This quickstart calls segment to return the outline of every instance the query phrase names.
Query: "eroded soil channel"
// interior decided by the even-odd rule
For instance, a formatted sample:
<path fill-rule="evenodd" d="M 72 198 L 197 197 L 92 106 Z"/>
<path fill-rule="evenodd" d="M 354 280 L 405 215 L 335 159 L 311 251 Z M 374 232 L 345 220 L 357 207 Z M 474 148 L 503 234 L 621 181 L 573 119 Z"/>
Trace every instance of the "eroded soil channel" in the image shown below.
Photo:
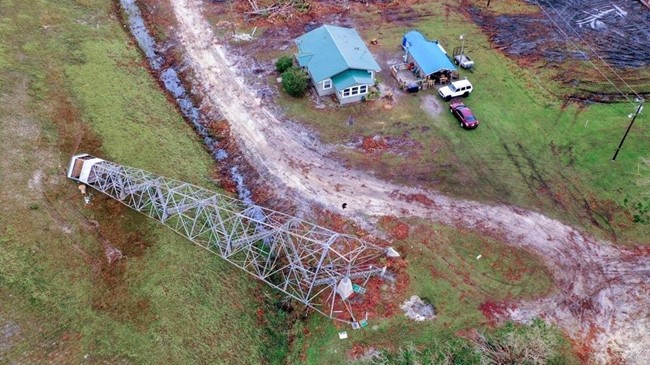
<path fill-rule="evenodd" d="M 190 122 L 199 136 L 203 139 L 204 144 L 215 160 L 223 166 L 225 165 L 224 161 L 229 158 L 228 152 L 219 145 L 218 141 L 209 134 L 208 127 L 211 121 L 195 104 L 182 82 L 177 68 L 166 59 L 164 54 L 158 51 L 159 47 L 147 28 L 144 18 L 135 0 L 120 0 L 120 4 L 126 16 L 126 21 L 132 34 L 146 58 L 152 71 L 156 75 L 167 92 L 172 96 L 186 120 Z M 253 205 L 252 194 L 246 185 L 244 176 L 240 172 L 239 166 L 234 165 L 223 169 L 228 172 L 240 199 L 247 205 Z"/>

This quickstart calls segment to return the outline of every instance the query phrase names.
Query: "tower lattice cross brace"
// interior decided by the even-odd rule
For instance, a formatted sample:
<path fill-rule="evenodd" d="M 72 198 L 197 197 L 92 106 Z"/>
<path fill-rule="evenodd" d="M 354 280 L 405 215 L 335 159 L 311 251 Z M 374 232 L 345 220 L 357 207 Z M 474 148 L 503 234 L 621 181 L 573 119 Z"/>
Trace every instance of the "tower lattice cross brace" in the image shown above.
<path fill-rule="evenodd" d="M 386 270 L 378 265 L 380 260 L 388 250 L 346 234 L 342 234 L 289 215 L 255 205 L 247 205 L 236 199 L 187 183 L 159 176 L 140 169 L 124 166 L 88 155 L 73 156 L 68 173 L 68 177 L 92 187 L 131 208 L 162 223 L 181 235 L 292 298 L 331 318 L 347 322 L 354 320 L 354 314 L 341 312 L 341 308 L 351 308 L 346 301 L 353 282 L 364 283 L 372 276 L 382 274 Z"/>

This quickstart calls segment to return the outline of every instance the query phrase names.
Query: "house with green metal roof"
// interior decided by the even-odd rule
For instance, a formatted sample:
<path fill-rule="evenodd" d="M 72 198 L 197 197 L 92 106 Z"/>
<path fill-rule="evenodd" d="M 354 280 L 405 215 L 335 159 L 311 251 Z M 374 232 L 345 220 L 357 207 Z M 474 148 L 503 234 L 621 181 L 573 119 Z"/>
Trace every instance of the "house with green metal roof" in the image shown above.
<path fill-rule="evenodd" d="M 300 66 L 306 69 L 319 96 L 335 95 L 341 104 L 345 104 L 361 100 L 369 93 L 370 89 L 375 83 L 375 73 L 381 71 L 379 66 L 368 49 L 356 30 L 330 25 L 324 25 L 298 37 L 295 42 L 299 51 L 295 56 Z"/>

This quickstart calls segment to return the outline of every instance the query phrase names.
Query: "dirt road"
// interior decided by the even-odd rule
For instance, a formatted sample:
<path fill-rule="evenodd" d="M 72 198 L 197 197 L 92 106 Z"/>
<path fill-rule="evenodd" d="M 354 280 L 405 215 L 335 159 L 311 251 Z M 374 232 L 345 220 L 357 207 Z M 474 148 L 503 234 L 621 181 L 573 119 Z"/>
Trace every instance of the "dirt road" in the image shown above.
<path fill-rule="evenodd" d="M 436 192 L 408 188 L 381 181 L 364 173 L 347 169 L 336 161 L 327 158 L 327 147 L 314 142 L 273 115 L 251 92 L 237 70 L 236 61 L 213 33 L 196 0 L 170 0 L 179 24 L 178 35 L 185 48 L 186 57 L 196 76 L 205 101 L 215 108 L 228 120 L 244 154 L 267 182 L 291 200 L 306 204 L 317 203 L 367 225 L 383 215 L 420 217 L 447 224 L 468 227 L 506 237 L 507 244 L 525 248 L 541 256 L 552 272 L 559 291 L 551 297 L 536 301 L 521 303 L 510 310 L 510 317 L 523 320 L 536 316 L 543 316 L 563 327 L 576 340 L 590 344 L 595 350 L 594 361 L 603 363 L 616 359 L 618 353 L 630 363 L 648 363 L 650 359 L 650 254 L 647 250 L 623 249 L 581 234 L 578 230 L 540 214 L 510 206 L 485 204 L 445 197 Z M 339 208 L 345 202 L 348 208 L 343 211 Z"/>

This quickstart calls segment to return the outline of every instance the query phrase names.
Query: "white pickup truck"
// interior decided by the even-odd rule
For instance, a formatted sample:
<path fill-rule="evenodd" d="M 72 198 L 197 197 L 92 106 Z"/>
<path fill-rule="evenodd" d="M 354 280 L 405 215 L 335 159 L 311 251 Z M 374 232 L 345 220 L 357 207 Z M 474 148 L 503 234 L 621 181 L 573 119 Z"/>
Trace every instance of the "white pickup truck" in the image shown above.
<path fill-rule="evenodd" d="M 456 64 L 465 69 L 469 69 L 473 67 L 475 62 L 471 60 L 467 55 L 464 54 L 454 55 L 454 60 Z"/>

